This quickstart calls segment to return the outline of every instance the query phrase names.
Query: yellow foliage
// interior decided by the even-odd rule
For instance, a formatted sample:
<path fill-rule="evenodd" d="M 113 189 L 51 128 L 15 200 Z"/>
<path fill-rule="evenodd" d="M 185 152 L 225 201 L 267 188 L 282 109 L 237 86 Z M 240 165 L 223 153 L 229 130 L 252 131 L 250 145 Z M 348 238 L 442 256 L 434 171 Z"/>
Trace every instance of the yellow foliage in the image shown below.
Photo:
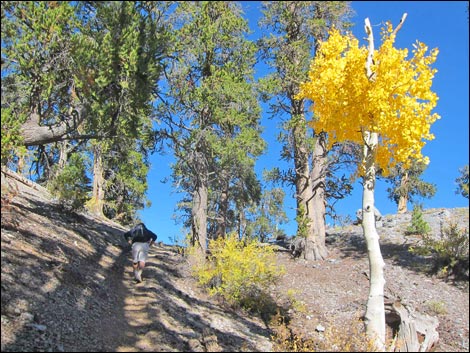
<path fill-rule="evenodd" d="M 309 99 L 313 101 L 314 120 L 310 124 L 317 132 L 324 131 L 329 133 L 328 143 L 330 148 L 335 142 L 352 141 L 363 145 L 363 132 L 378 132 L 379 142 L 376 155 L 376 165 L 386 173 L 388 169 L 398 163 L 404 163 L 405 167 L 410 164 L 410 157 L 428 163 L 428 158 L 422 156 L 421 152 L 426 140 L 435 139 L 430 130 L 431 125 L 440 118 L 438 114 L 430 112 L 437 105 L 438 96 L 431 90 L 432 80 L 437 70 L 430 67 L 435 62 L 438 50 L 434 49 L 427 55 L 428 47 L 419 41 L 414 45 L 413 56 L 408 60 L 408 49 L 398 49 L 393 46 L 395 38 L 390 23 L 382 32 L 382 46 L 373 54 L 374 62 L 371 68 L 375 77 L 368 79 L 365 68 L 368 52 L 366 47 L 360 47 L 357 39 L 352 36 L 342 35 L 335 29 L 331 30 L 328 40 L 321 43 L 319 51 L 311 64 L 309 72 L 309 81 L 302 83 L 296 99 Z"/>
<path fill-rule="evenodd" d="M 286 294 L 290 305 L 296 312 L 302 313 L 306 313 L 307 311 L 307 307 L 304 302 L 297 300 L 296 297 L 298 293 L 298 291 L 293 289 L 289 289 Z"/>
<path fill-rule="evenodd" d="M 266 299 L 264 293 L 269 285 L 273 284 L 278 277 L 283 273 L 283 270 L 277 267 L 274 251 L 271 246 L 260 246 L 257 240 L 239 240 L 237 234 L 231 234 L 224 238 L 221 237 L 216 240 L 211 240 L 209 244 L 209 249 L 211 256 L 209 261 L 200 262 L 193 268 L 201 285 L 210 286 L 209 291 L 211 295 L 218 294 L 222 295 L 228 301 L 233 304 L 237 303 L 250 308 L 256 307 L 257 301 Z"/>

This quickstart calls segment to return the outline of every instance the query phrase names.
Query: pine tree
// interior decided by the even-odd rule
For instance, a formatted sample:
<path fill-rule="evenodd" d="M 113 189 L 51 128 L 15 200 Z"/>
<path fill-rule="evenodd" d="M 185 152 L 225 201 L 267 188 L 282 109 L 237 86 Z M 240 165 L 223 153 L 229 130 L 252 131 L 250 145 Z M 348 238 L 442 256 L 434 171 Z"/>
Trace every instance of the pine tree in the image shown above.
<path fill-rule="evenodd" d="M 423 213 L 423 207 L 419 204 L 415 204 L 413 208 L 411 219 L 411 223 L 406 230 L 406 234 L 410 235 L 418 235 L 423 236 L 429 233 L 431 229 L 428 223 L 424 220 Z"/>
<path fill-rule="evenodd" d="M 163 2 L 103 2 L 2 2 L 2 163 L 21 161 L 20 146 L 27 146 L 34 158 L 30 165 L 36 172 L 37 182 L 55 183 L 54 179 L 66 172 L 62 170 L 94 155 L 92 169 L 86 172 L 93 175 L 93 194 L 87 205 L 98 215 L 122 214 L 123 208 L 128 207 L 126 219 L 145 203 L 146 174 L 148 169 L 147 155 L 141 152 L 153 149 L 152 104 L 158 91 L 159 77 L 162 71 L 162 60 L 165 56 L 167 38 L 164 13 L 170 4 Z M 74 153 L 80 153 L 84 156 L 69 162 Z M 118 186 L 113 184 L 119 179 L 129 181 Z M 124 163 L 132 164 L 136 170 L 129 171 Z M 121 196 L 127 194 L 128 198 L 119 198 L 114 194 L 118 189 Z M 134 175 L 139 183 L 131 183 Z"/>
<path fill-rule="evenodd" d="M 326 258 L 325 233 L 326 198 L 325 188 L 328 163 L 324 135 L 319 131 L 311 131 L 307 125 L 307 105 L 303 99 L 295 100 L 294 96 L 298 93 L 300 82 L 307 79 L 308 67 L 312 51 L 316 52 L 319 42 L 327 37 L 329 28 L 336 26 L 341 29 L 350 12 L 348 2 L 320 1 L 273 1 L 263 3 L 264 18 L 259 22 L 270 32 L 260 40 L 261 53 L 274 72 L 260 81 L 260 87 L 265 99 L 270 99 L 270 108 L 272 115 L 278 119 L 286 114 L 288 118 L 283 125 L 284 131 L 281 135 L 283 146 L 283 158 L 293 162 L 293 169 L 285 174 L 293 177 L 288 179 L 295 187 L 297 210 L 296 218 L 298 225 L 297 236 L 307 238 L 304 257 L 309 260 L 320 260 Z"/>
<path fill-rule="evenodd" d="M 426 182 L 421 179 L 421 176 L 428 166 L 426 164 L 413 161 L 411 167 L 407 169 L 403 168 L 402 164 L 397 165 L 389 171 L 389 175 L 385 180 L 393 185 L 392 187 L 387 189 L 388 194 L 390 199 L 396 203 L 398 207 L 398 213 L 403 213 L 407 212 L 407 206 L 408 202 L 414 202 L 416 197 L 429 198 L 433 197 L 436 191 L 436 187 L 434 184 Z"/>
<path fill-rule="evenodd" d="M 467 165 L 459 169 L 460 175 L 456 180 L 456 182 L 458 185 L 458 187 L 456 191 L 457 194 L 461 194 L 464 197 L 468 199 L 469 197 L 469 166 Z"/>
<path fill-rule="evenodd" d="M 159 107 L 167 127 L 166 135 L 170 140 L 176 160 L 173 166 L 173 179 L 178 188 L 187 195 L 180 205 L 187 216 L 186 225 L 190 227 L 192 241 L 202 252 L 207 249 L 208 229 L 212 230 L 208 237 L 224 236 L 228 227 L 234 227 L 233 216 L 253 200 L 259 199 L 260 191 L 259 183 L 254 176 L 254 160 L 263 152 L 265 144 L 260 135 L 259 117 L 260 109 L 252 88 L 256 46 L 245 38 L 248 28 L 246 20 L 242 18 L 241 11 L 237 4 L 232 2 L 179 2 L 174 13 L 174 60 L 169 64 L 167 101 Z"/>

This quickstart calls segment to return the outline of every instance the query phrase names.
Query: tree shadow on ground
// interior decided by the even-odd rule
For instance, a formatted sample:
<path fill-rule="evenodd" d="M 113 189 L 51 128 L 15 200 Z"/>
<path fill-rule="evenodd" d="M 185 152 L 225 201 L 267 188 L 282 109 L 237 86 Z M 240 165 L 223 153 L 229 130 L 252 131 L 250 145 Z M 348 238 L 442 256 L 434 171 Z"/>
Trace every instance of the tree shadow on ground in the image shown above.
<path fill-rule="evenodd" d="M 223 307 L 208 300 L 201 299 L 178 288 L 174 285 L 175 279 L 183 277 L 176 269 L 182 260 L 181 256 L 171 257 L 160 252 L 157 254 L 158 262 L 150 258 L 145 269 L 149 284 L 138 288 L 139 295 L 155 298 L 155 302 L 148 306 L 148 316 L 156 319 L 151 322 L 139 326 L 137 330 L 152 338 L 165 341 L 172 350 L 188 351 L 193 350 L 194 340 L 202 342 L 208 333 L 216 336 L 219 347 L 223 351 L 238 351 L 242 349 L 257 350 L 246 338 L 246 336 L 263 336 L 269 339 L 271 331 L 257 323 L 242 316 L 234 310 Z"/>
<path fill-rule="evenodd" d="M 87 218 L 81 215 L 65 211 L 58 206 L 36 199 L 13 200 L 9 216 L 14 218 L 14 222 L 8 222 L 9 227 L 4 228 L 2 218 L 2 309 L 17 311 L 20 317 L 10 317 L 11 321 L 16 321 L 21 328 L 16 332 L 14 341 L 2 345 L 2 351 L 61 351 L 74 350 L 81 351 L 106 350 L 103 340 L 97 339 L 97 327 L 89 322 L 95 322 L 101 324 L 100 320 L 112 310 L 115 321 L 124 322 L 124 312 L 120 311 L 118 306 L 113 306 L 106 291 L 106 279 L 113 275 L 114 268 L 106 268 L 100 265 L 107 258 L 120 257 L 117 239 L 122 230 Z M 29 318 L 20 323 L 21 315 Z M 8 241 L 3 243 L 4 234 Z"/>
<path fill-rule="evenodd" d="M 271 331 L 264 326 L 178 288 L 174 284 L 181 276 L 177 269 L 181 257 L 174 257 L 159 251 L 156 259 L 150 258 L 144 271 L 147 278 L 143 285 L 133 283 L 129 271 L 131 261 L 129 252 L 121 238 L 123 230 L 86 216 L 74 213 L 68 213 L 58 206 L 39 200 L 29 198 L 27 202 L 13 202 L 13 216 L 16 222 L 8 222 L 10 238 L 2 239 L 2 316 L 5 309 L 17 308 L 19 304 L 25 303 L 24 312 L 30 313 L 34 319 L 25 323 L 16 333 L 14 342 L 2 343 L 2 351 L 115 351 L 125 349 L 184 351 L 194 350 L 194 341 L 201 342 L 208 333 L 216 336 L 220 347 L 223 351 L 258 350 L 246 337 L 270 337 Z M 129 305 L 129 300 L 145 298 L 143 307 L 137 307 L 138 313 L 133 312 Z M 135 314 L 139 314 L 141 321 L 135 321 Z M 19 247 L 20 243 L 27 246 Z"/>
<path fill-rule="evenodd" d="M 380 248 L 384 261 L 388 262 L 395 266 L 399 266 L 417 273 L 426 275 L 428 277 L 434 277 L 443 266 L 434 256 L 423 256 L 413 253 L 411 249 L 413 245 L 408 243 L 397 244 L 391 241 L 380 241 Z M 329 246 L 335 247 L 340 250 L 342 258 L 367 259 L 367 247 L 364 237 L 355 233 L 350 234 L 332 235 L 328 241 Z M 462 286 L 462 281 L 468 281 L 468 276 L 455 275 L 456 276 L 443 279 L 456 286 Z"/>

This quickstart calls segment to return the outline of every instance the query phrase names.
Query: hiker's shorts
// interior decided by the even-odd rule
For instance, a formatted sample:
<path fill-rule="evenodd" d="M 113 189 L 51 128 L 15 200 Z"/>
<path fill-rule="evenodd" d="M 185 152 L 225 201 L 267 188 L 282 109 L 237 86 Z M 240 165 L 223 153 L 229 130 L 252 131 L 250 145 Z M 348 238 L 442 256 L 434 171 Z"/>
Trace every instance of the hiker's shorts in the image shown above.
<path fill-rule="evenodd" d="M 148 256 L 149 247 L 149 243 L 145 242 L 137 242 L 132 245 L 132 252 L 133 262 L 136 263 L 140 261 L 141 261 L 145 262 Z"/>

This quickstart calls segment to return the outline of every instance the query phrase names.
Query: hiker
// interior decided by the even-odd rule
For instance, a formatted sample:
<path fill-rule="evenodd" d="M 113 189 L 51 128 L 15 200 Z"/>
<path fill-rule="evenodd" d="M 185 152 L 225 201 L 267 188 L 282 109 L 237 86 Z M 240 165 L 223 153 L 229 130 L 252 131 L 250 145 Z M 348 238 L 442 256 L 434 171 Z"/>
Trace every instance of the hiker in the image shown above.
<path fill-rule="evenodd" d="M 157 239 L 157 235 L 148 229 L 143 223 L 139 223 L 133 228 L 125 233 L 124 232 L 124 237 L 128 243 L 132 246 L 133 267 L 135 279 L 139 282 L 142 282 L 142 271 L 145 266 L 145 262 L 148 256 L 148 252 L 150 247 Z"/>

